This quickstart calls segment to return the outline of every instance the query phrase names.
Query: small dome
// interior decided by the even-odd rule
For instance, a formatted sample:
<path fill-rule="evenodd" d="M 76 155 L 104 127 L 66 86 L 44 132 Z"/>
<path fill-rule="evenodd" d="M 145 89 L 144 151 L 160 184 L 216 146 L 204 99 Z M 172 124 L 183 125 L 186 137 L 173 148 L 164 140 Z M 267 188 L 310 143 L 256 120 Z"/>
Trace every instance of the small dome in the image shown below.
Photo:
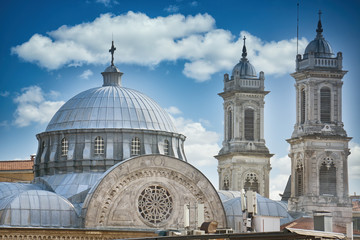
<path fill-rule="evenodd" d="M 255 69 L 251 63 L 250 63 L 246 57 L 247 57 L 247 51 L 245 43 L 246 38 L 244 35 L 243 41 L 244 39 L 244 43 L 242 51 L 242 57 L 239 62 L 233 69 L 232 73 L 232 77 L 236 78 L 256 78 L 256 73 Z"/>
<path fill-rule="evenodd" d="M 233 77 L 248 78 L 255 78 L 257 77 L 255 69 L 251 63 L 246 59 L 247 60 L 242 59 L 233 69 L 232 74 Z"/>
<path fill-rule="evenodd" d="M 54 193 L 41 190 L 29 190 L 18 194 L 14 194 L 5 199 L 0 202 L 0 225 L 4 226 L 23 227 L 79 227 L 79 220 L 74 207 L 68 200 Z"/>
<path fill-rule="evenodd" d="M 305 58 L 307 58 L 309 53 L 312 52 L 315 54 L 315 57 L 319 57 L 328 58 L 333 57 L 334 54 L 330 45 L 323 37 L 316 37 L 314 40 L 309 43 L 305 50 L 304 57 Z"/>
<path fill-rule="evenodd" d="M 46 132 L 71 129 L 85 129 L 108 128 L 137 129 L 151 130 L 171 132 L 177 132 L 172 121 L 166 111 L 159 106 L 156 102 L 147 96 L 135 90 L 129 89 L 116 85 L 114 86 L 106 86 L 90 89 L 79 94 L 67 101 L 56 113 L 51 120 L 47 127 Z"/>
<path fill-rule="evenodd" d="M 308 54 L 310 53 L 314 53 L 315 57 L 320 58 L 329 58 L 333 57 L 334 54 L 330 45 L 324 38 L 322 34 L 323 31 L 321 21 L 319 18 L 317 29 L 316 30 L 317 34 L 314 40 L 309 43 L 305 50 L 304 55 L 304 59 L 308 58 Z M 321 14 L 321 13 L 322 12 L 318 13 Z"/>

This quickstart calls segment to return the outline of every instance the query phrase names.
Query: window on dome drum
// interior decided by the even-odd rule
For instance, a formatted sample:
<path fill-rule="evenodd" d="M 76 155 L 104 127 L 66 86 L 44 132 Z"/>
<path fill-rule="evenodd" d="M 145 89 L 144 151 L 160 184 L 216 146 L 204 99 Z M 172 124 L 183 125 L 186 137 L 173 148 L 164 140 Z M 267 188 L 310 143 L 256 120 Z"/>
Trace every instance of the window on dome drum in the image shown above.
<path fill-rule="evenodd" d="M 321 122 L 326 123 L 330 123 L 331 121 L 331 90 L 327 87 L 323 87 L 320 91 L 320 118 Z"/>
<path fill-rule="evenodd" d="M 131 156 L 135 156 L 140 155 L 140 141 L 138 137 L 136 137 L 132 139 L 131 146 Z"/>
<path fill-rule="evenodd" d="M 65 138 L 64 137 L 61 141 L 61 156 L 66 156 L 68 153 L 68 140 Z"/>
<path fill-rule="evenodd" d="M 254 110 L 249 108 L 245 110 L 245 119 L 244 124 L 245 140 L 254 140 Z"/>
<path fill-rule="evenodd" d="M 230 108 L 228 111 L 228 135 L 227 133 L 228 137 L 228 140 L 231 140 L 233 137 L 233 120 L 232 111 Z"/>
<path fill-rule="evenodd" d="M 164 142 L 164 155 L 169 155 L 169 142 L 170 141 L 166 140 Z"/>
<path fill-rule="evenodd" d="M 303 173 L 304 173 L 302 164 L 300 164 L 299 166 L 298 164 L 295 174 L 295 190 L 296 196 L 302 196 L 303 194 Z"/>
<path fill-rule="evenodd" d="M 300 111 L 301 119 L 301 123 L 302 125 L 305 121 L 306 105 L 306 98 L 305 89 L 302 89 L 301 92 L 301 113 Z"/>
<path fill-rule="evenodd" d="M 322 164 L 320 168 L 319 180 L 320 184 L 320 195 L 329 195 L 336 196 L 336 168 L 331 158 L 325 158 L 325 160 Z"/>
<path fill-rule="evenodd" d="M 253 191 L 258 192 L 259 185 L 257 177 L 258 176 L 254 173 L 249 173 L 246 175 L 244 187 L 245 191 L 249 190 Z"/>
<path fill-rule="evenodd" d="M 101 137 L 99 136 L 95 138 L 94 153 L 96 155 L 100 155 L 104 154 L 104 139 Z"/>

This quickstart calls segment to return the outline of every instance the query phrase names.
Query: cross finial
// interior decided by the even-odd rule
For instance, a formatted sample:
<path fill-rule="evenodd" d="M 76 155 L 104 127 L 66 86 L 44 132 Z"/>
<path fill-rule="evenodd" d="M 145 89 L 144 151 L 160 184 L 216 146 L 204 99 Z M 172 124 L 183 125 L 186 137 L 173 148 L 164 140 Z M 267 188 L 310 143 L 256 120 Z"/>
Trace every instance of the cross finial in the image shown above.
<path fill-rule="evenodd" d="M 321 15 L 322 13 L 320 9 L 318 13 L 319 14 L 319 18 L 318 25 L 316 32 L 319 34 L 321 34 L 323 31 L 321 21 Z"/>
<path fill-rule="evenodd" d="M 242 60 L 246 60 L 247 52 L 245 44 L 246 36 L 245 38 L 245 35 L 243 39 L 244 43 L 242 51 Z"/>
<path fill-rule="evenodd" d="M 116 49 L 114 46 L 114 41 L 112 41 L 112 45 L 110 50 L 109 48 L 109 51 L 111 54 L 112 55 L 111 66 L 114 66 L 114 53 Z"/>

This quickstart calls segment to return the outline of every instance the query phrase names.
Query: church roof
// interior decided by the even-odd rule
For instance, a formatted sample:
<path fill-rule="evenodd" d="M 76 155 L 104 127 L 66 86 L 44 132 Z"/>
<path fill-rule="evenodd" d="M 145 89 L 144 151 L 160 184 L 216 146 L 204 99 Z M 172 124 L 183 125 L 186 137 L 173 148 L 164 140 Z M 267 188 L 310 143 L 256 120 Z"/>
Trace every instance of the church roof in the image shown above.
<path fill-rule="evenodd" d="M 112 55 L 111 65 L 102 72 L 103 78 L 103 86 L 84 91 L 72 98 L 59 109 L 53 117 L 47 127 L 46 132 L 73 129 L 119 128 L 126 129 L 137 129 L 161 131 L 172 132 L 176 132 L 174 125 L 167 112 L 163 109 L 151 98 L 135 90 L 127 88 L 121 86 L 121 77 L 123 74 L 114 64 L 114 53 L 115 49 L 113 42 L 110 51 Z"/>
<path fill-rule="evenodd" d="M 85 91 L 73 97 L 58 110 L 47 127 L 46 131 L 53 131 L 71 129 L 117 128 L 139 129 L 165 131 L 168 132 L 177 132 L 167 112 L 163 109 L 153 100 L 147 96 L 135 90 L 118 86 L 102 86 L 104 87 L 93 88 Z"/>

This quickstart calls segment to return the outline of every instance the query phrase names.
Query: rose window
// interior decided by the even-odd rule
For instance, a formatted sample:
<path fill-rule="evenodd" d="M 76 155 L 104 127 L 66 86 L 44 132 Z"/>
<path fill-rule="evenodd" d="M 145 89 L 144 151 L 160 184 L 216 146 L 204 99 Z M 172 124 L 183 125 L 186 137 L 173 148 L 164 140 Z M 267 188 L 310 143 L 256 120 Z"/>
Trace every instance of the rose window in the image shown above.
<path fill-rule="evenodd" d="M 139 212 L 143 219 L 153 224 L 157 224 L 162 222 L 168 219 L 172 213 L 173 207 L 173 200 L 169 192 L 165 188 L 158 186 L 149 186 L 142 191 L 138 199 L 138 208 Z"/>

